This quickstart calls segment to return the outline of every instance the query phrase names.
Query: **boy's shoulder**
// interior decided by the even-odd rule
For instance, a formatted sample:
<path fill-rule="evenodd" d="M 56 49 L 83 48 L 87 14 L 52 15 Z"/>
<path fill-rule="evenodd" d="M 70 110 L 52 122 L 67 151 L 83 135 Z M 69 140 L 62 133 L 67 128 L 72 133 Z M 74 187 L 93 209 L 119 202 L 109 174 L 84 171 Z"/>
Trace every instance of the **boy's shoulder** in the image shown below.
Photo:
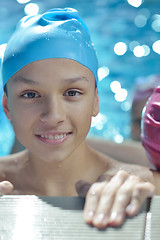
<path fill-rule="evenodd" d="M 23 151 L 12 154 L 11 154 L 4 156 L 0 157 L 0 164 L 11 163 L 17 163 L 21 161 L 25 158 L 26 160 L 27 154 L 28 154 L 26 150 L 23 150 Z"/>
<path fill-rule="evenodd" d="M 118 171 L 123 170 L 129 173 L 130 174 L 136 175 L 144 178 L 145 180 L 145 175 L 149 174 L 148 173 L 148 167 L 142 166 L 143 165 L 132 164 L 124 162 L 122 162 L 118 160 L 114 159 L 107 155 L 103 153 L 96 151 L 98 163 L 99 163 L 99 167 L 103 167 L 103 172 L 112 176 L 114 176 Z"/>
<path fill-rule="evenodd" d="M 27 153 L 25 149 L 24 151 L 17 153 L 11 154 L 6 156 L 0 157 L 0 181 L 5 180 L 8 175 L 17 173 L 22 166 L 24 165 L 27 160 Z"/>
<path fill-rule="evenodd" d="M 92 149 L 94 153 L 94 158 L 96 163 L 94 165 L 96 166 L 97 170 L 102 171 L 102 175 L 105 171 L 105 173 L 110 174 L 111 174 L 111 175 L 116 173 L 118 168 L 120 167 L 119 163 L 120 162 L 112 158 L 106 154 L 105 154 L 94 149 Z"/>

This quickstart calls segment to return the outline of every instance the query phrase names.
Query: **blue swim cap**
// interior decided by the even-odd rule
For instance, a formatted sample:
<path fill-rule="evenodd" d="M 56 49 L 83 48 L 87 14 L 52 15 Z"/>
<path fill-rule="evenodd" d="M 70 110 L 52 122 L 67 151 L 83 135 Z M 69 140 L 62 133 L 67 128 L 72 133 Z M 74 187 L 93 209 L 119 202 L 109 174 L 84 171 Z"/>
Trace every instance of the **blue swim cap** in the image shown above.
<path fill-rule="evenodd" d="M 90 69 L 94 76 L 97 84 L 98 77 L 97 76 L 98 63 L 97 58 L 93 44 L 91 41 L 88 29 L 76 10 L 71 8 L 66 8 L 62 9 L 58 8 L 59 9 L 52 9 L 48 11 L 41 15 L 31 16 L 27 16 L 23 18 L 19 23 L 15 32 L 9 41 L 6 48 L 2 62 L 2 71 L 3 87 L 10 78 L 18 71 L 26 65 L 32 62 L 43 59 L 54 58 L 65 58 L 74 60 L 85 66 Z"/>

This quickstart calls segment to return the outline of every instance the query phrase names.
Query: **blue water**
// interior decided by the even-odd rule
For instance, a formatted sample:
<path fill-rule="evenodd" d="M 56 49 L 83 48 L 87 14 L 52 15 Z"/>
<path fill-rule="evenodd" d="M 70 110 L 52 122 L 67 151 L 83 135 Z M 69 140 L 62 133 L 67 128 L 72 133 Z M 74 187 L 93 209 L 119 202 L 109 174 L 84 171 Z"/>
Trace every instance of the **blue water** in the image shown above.
<path fill-rule="evenodd" d="M 160 55 L 156 53 L 152 50 L 152 44 L 156 41 L 160 39 L 160 27 L 157 33 L 152 27 L 152 24 L 158 15 L 160 7 L 160 4 L 158 0 L 147 0 L 138 8 L 132 6 L 125 0 L 83 0 L 79 1 L 67 0 L 37 0 L 31 2 L 38 4 L 40 13 L 51 8 L 58 7 L 72 7 L 77 9 L 89 28 L 97 53 L 99 61 L 99 67 L 107 67 L 109 70 L 109 75 L 103 78 L 98 84 L 98 88 L 100 99 L 100 113 L 97 118 L 93 121 L 91 130 L 89 134 L 92 136 L 98 136 L 106 139 L 110 139 L 117 142 L 121 142 L 126 139 L 130 138 L 130 111 L 133 91 L 134 89 L 136 78 L 141 76 L 145 77 L 149 75 L 159 73 L 159 63 Z M 14 30 L 17 22 L 25 15 L 24 8 L 27 4 L 19 4 L 18 2 L 11 0 L 0 0 L 0 44 L 6 43 Z M 14 134 L 10 124 L 3 113 L 2 107 L 0 105 L 0 156 L 5 155 L 9 153 L 14 140 Z M 150 49 L 150 53 L 148 56 L 137 58 L 129 48 L 129 44 L 134 41 L 138 41 L 140 45 L 147 45 Z M 115 100 L 115 95 L 111 90 L 110 86 L 113 81 L 118 81 L 128 94 L 124 101 L 119 102 Z M 114 45 L 119 41 L 125 42 L 128 48 L 127 52 L 121 56 L 116 55 L 114 51 Z M 134 20 L 140 16 L 146 19 L 146 24 L 142 27 L 137 27 Z M 0 98 L 2 98 L 2 94 L 1 79 L 0 82 Z"/>

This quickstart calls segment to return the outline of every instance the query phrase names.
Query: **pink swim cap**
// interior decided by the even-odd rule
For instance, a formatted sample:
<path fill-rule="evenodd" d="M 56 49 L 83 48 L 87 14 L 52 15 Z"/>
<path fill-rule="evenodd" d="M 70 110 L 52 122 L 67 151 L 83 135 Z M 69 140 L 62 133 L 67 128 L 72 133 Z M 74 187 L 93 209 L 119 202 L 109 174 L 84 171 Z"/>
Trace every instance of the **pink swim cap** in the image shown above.
<path fill-rule="evenodd" d="M 150 162 L 151 162 L 154 167 L 158 170 L 160 170 L 160 85 L 156 87 L 143 110 L 142 115 L 141 134 L 142 145 L 143 145 L 145 149 Z"/>

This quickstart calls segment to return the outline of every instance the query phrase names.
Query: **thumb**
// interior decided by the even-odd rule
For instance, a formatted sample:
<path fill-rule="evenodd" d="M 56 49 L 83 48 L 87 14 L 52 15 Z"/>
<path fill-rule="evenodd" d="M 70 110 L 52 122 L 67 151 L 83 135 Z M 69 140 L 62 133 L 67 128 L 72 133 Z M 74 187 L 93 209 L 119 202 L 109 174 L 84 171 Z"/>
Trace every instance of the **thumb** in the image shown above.
<path fill-rule="evenodd" d="M 12 192 L 13 188 L 12 182 L 11 184 L 9 181 L 3 181 L 1 182 L 0 183 L 0 195 L 4 195 L 9 194 Z"/>
<path fill-rule="evenodd" d="M 78 180 L 80 181 L 76 182 L 75 187 L 77 192 L 80 197 L 86 197 L 86 195 L 91 185 L 92 184 L 88 182 L 83 180 Z"/>

